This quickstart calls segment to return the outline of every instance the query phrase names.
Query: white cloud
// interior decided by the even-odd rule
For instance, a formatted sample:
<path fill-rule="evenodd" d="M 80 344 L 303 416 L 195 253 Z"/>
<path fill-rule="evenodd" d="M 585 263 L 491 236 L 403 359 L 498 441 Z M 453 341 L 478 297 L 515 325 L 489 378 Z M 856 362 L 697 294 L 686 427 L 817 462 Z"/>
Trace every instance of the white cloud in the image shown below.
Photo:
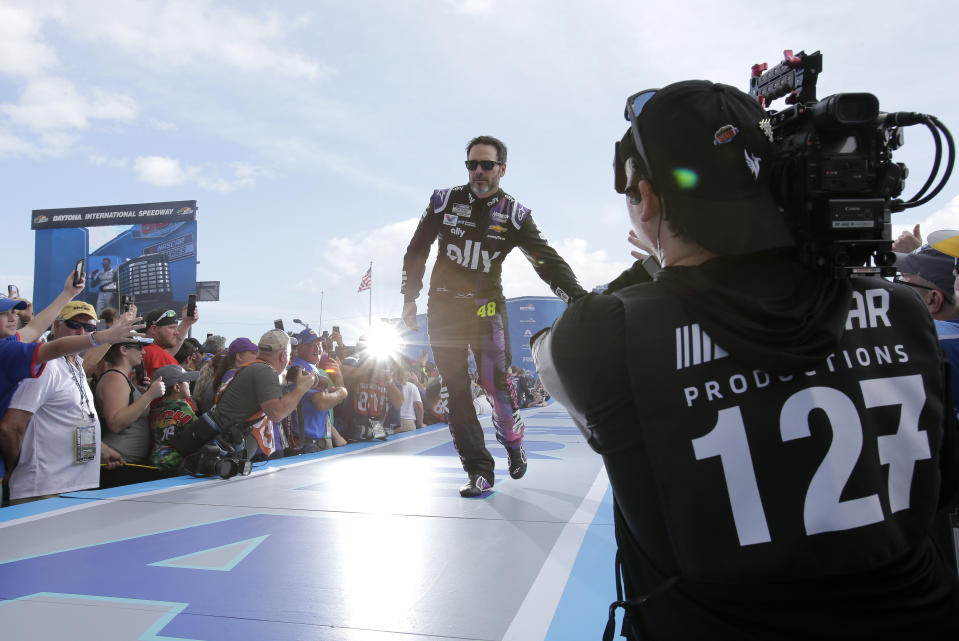
<path fill-rule="evenodd" d="M 35 141 L 30 141 L 34 149 L 33 155 L 38 155 L 54 157 L 63 156 L 67 154 L 75 147 L 78 137 L 75 133 L 61 130 L 52 130 L 48 131 L 40 132 Z"/>
<path fill-rule="evenodd" d="M 177 186 L 190 183 L 211 191 L 228 192 L 244 187 L 253 186 L 258 177 L 271 174 L 267 168 L 243 162 L 236 162 L 228 164 L 233 176 L 225 177 L 215 174 L 215 168 L 209 166 L 191 165 L 183 166 L 178 159 L 161 156 L 137 157 L 134 163 L 134 170 L 141 181 L 161 187 Z"/>
<path fill-rule="evenodd" d="M 154 185 L 164 187 L 181 185 L 187 181 L 189 175 L 181 166 L 179 161 L 173 158 L 157 156 L 150 156 L 146 157 L 138 157 L 134 162 L 134 167 L 140 180 Z"/>
<path fill-rule="evenodd" d="M 325 267 L 327 275 L 337 280 L 341 279 L 348 283 L 355 279 L 357 284 L 372 260 L 374 264 L 374 277 L 382 283 L 382 279 L 391 280 L 390 287 L 399 292 L 399 281 L 403 255 L 419 220 L 418 218 L 410 218 L 376 229 L 371 232 L 360 231 L 350 237 L 332 237 L 329 241 L 330 251 L 325 252 L 321 266 Z"/>
<path fill-rule="evenodd" d="M 137 113 L 137 106 L 132 99 L 124 95 L 111 93 L 95 88 L 88 90 L 84 96 L 72 81 L 56 77 L 46 77 L 29 81 L 21 96 L 18 104 L 0 104 L 0 112 L 6 115 L 11 123 L 40 132 L 88 128 L 92 119 L 124 122 L 133 120 Z"/>
<path fill-rule="evenodd" d="M 144 78 L 183 73 L 199 76 L 211 69 L 220 74 L 251 73 L 299 81 L 317 79 L 329 73 L 330 67 L 290 48 L 296 30 L 303 32 L 311 22 L 307 16 L 287 16 L 272 10 L 244 11 L 206 0 L 144 0 L 133 4 L 96 0 L 80 3 L 51 0 L 42 3 L 0 2 L 0 78 L 8 76 L 23 84 L 19 101 L 0 104 L 0 126 L 10 131 L 0 143 L 0 155 L 64 155 L 89 142 L 76 133 L 91 128 L 95 121 L 103 123 L 132 122 L 140 111 L 127 83 L 121 91 L 108 88 L 114 77 L 123 78 L 133 72 Z M 251 182 L 241 171 L 238 177 L 205 179 L 207 188 L 226 192 Z M 178 130 L 167 114 L 149 119 L 145 125 L 166 133 Z M 108 64 L 84 69 L 81 55 L 87 50 L 105 58 Z M 144 104 L 153 103 L 150 95 L 141 91 Z"/>
<path fill-rule="evenodd" d="M 55 66 L 58 61 L 56 53 L 42 39 L 40 32 L 40 22 L 26 10 L 7 5 L 0 5 L 0 74 L 29 77 L 38 75 Z"/>
<path fill-rule="evenodd" d="M 552 243 L 557 252 L 569 265 L 582 287 L 588 291 L 601 284 L 606 284 L 618 275 L 632 263 L 625 239 L 626 231 L 623 231 L 623 257 L 610 258 L 604 250 L 590 247 L 588 241 L 581 238 L 566 238 L 557 243 Z M 504 294 L 507 298 L 527 295 L 553 295 L 546 283 L 541 280 L 521 251 L 517 250 L 508 255 L 503 265 L 503 286 Z"/>
<path fill-rule="evenodd" d="M 34 152 L 34 147 L 26 140 L 7 130 L 0 128 L 0 157 L 29 156 Z"/>
<path fill-rule="evenodd" d="M 197 185 L 206 189 L 223 192 L 230 192 L 245 187 L 254 186 L 258 177 L 271 175 L 271 171 L 267 168 L 243 162 L 233 162 L 228 165 L 232 172 L 232 177 L 228 178 L 217 176 L 209 176 L 206 168 L 190 167 L 190 174 L 195 177 Z"/>
<path fill-rule="evenodd" d="M 142 0 L 136 3 L 92 2 L 61 5 L 63 20 L 76 36 L 101 43 L 108 42 L 138 60 L 168 66 L 184 67 L 202 63 L 214 62 L 243 71 L 274 74 L 296 78 L 314 80 L 330 72 L 327 66 L 304 55 L 288 50 L 284 45 L 289 39 L 289 26 L 302 27 L 306 21 L 274 13 L 246 13 L 203 0 Z"/>

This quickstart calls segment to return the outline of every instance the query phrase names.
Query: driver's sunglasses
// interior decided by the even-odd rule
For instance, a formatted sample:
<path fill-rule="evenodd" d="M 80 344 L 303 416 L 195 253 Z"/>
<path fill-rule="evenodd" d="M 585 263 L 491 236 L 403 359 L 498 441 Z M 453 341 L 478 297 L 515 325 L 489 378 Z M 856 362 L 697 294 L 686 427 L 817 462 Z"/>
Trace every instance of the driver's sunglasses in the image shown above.
<path fill-rule="evenodd" d="M 639 116 L 647 103 L 660 89 L 647 89 L 630 96 L 627 100 L 624 112 L 624 118 L 630 122 L 634 142 L 641 159 L 645 165 L 647 177 L 652 184 L 657 184 L 655 178 L 652 174 L 652 167 L 643 144 L 638 121 Z"/>
<path fill-rule="evenodd" d="M 83 330 L 89 333 L 91 333 L 97 330 L 97 325 L 92 323 L 88 324 L 81 323 L 77 321 L 73 320 L 63 320 L 64 324 L 69 328 L 73 330 Z"/>
<path fill-rule="evenodd" d="M 484 160 L 468 160 L 464 162 L 469 171 L 474 171 L 480 166 L 484 171 L 491 171 L 494 167 L 504 164 L 500 161 Z"/>

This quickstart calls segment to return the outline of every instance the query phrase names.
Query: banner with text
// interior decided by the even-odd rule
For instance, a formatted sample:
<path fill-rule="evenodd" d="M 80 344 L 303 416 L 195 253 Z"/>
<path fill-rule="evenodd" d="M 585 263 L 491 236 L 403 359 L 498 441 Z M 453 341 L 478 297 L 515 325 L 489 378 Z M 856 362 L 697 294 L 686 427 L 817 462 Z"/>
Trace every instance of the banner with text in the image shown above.
<path fill-rule="evenodd" d="M 106 307 L 120 310 L 122 297 L 130 297 L 142 314 L 159 307 L 173 309 L 179 314 L 189 294 L 195 293 L 197 253 L 196 201 L 184 201 L 34 210 L 31 215 L 31 229 L 36 231 L 34 283 L 34 307 L 40 310 L 54 300 L 63 289 L 65 279 L 80 259 L 84 259 L 88 287 L 76 299 L 92 303 L 99 314 Z"/>

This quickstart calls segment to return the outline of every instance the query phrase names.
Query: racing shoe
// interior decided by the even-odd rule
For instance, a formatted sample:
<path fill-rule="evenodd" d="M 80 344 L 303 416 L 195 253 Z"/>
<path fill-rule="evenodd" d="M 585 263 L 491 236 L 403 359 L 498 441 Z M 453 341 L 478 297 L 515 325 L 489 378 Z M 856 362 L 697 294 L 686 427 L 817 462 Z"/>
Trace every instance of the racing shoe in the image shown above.
<path fill-rule="evenodd" d="M 527 458 L 522 443 L 518 447 L 514 448 L 506 447 L 509 463 L 509 473 L 511 478 L 516 479 L 520 479 L 525 475 L 527 468 Z"/>
<path fill-rule="evenodd" d="M 492 483 L 479 473 L 469 473 L 469 481 L 460 488 L 460 495 L 463 497 L 476 497 L 486 492 L 492 491 Z"/>

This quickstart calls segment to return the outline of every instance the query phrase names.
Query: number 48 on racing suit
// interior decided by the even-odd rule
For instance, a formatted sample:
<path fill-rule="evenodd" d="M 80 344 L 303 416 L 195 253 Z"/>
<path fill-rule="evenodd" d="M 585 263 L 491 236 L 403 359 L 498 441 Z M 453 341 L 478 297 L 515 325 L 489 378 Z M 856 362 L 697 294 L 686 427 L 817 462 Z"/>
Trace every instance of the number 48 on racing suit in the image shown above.
<path fill-rule="evenodd" d="M 519 247 L 536 271 L 558 297 L 567 302 L 585 294 L 567 263 L 551 248 L 531 217 L 530 210 L 500 189 L 484 198 L 477 197 L 467 185 L 434 191 L 404 256 L 402 292 L 407 303 L 415 301 L 422 287 L 426 260 L 434 239 L 440 244 L 428 291 L 428 334 L 434 358 L 449 397 L 448 420 L 454 443 L 465 471 L 472 477 L 479 474 L 492 486 L 494 462 L 487 448 L 474 408 L 467 368 L 467 348 L 473 352 L 481 384 L 493 401 L 493 420 L 497 440 L 508 450 L 511 477 L 518 478 L 525 472 L 526 460 L 522 446 L 523 428 L 514 391 L 509 387 L 506 371 L 510 358 L 501 275 L 503 259 L 515 247 Z"/>

